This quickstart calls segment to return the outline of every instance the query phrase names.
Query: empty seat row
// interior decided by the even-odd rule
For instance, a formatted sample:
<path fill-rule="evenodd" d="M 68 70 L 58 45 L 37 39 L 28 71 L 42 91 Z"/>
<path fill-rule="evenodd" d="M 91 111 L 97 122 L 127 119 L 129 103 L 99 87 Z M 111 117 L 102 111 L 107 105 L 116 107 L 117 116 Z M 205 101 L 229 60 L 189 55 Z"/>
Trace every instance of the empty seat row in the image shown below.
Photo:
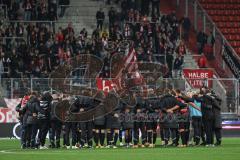
<path fill-rule="evenodd" d="M 230 4 L 228 3 L 232 4 L 231 3 L 235 4 L 240 3 L 240 1 L 238 0 L 198 0 L 202 3 L 209 3 L 207 4 L 212 3 L 216 3 L 214 4 L 219 3 L 227 3 Z"/>
<path fill-rule="evenodd" d="M 211 16 L 214 21 L 217 22 L 227 22 L 225 21 L 232 22 L 240 22 L 240 16 Z"/>
<path fill-rule="evenodd" d="M 208 10 L 208 14 L 211 15 L 222 15 L 220 16 L 226 15 L 233 16 L 240 15 L 240 10 Z"/>
<path fill-rule="evenodd" d="M 240 35 L 225 35 L 225 37 L 227 40 L 234 41 L 240 41 Z"/>
<path fill-rule="evenodd" d="M 222 10 L 226 10 L 225 9 L 229 10 L 233 9 L 231 10 L 239 10 L 240 6 L 240 4 L 202 4 L 203 7 L 208 10 L 220 10 L 218 9 Z"/>
<path fill-rule="evenodd" d="M 228 42 L 232 45 L 231 46 L 235 48 L 236 47 L 240 47 L 240 41 L 230 41 Z"/>
<path fill-rule="evenodd" d="M 240 34 L 240 28 L 221 28 L 222 33 L 227 34 Z"/>
<path fill-rule="evenodd" d="M 240 26 L 240 22 L 217 22 L 217 26 L 220 28 L 239 28 Z"/>

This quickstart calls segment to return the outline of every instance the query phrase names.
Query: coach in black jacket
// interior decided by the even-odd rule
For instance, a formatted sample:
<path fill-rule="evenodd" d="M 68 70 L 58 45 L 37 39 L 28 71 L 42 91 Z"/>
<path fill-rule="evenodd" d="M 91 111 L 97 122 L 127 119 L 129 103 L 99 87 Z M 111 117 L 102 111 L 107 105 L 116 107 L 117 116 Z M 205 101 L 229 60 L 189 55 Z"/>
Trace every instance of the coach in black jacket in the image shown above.
<path fill-rule="evenodd" d="M 213 141 L 214 141 L 213 137 L 214 121 L 214 116 L 213 109 L 214 101 L 212 96 L 211 98 L 209 91 L 205 88 L 203 88 L 200 93 L 202 96 L 198 98 L 200 98 L 202 102 L 202 108 L 201 106 L 202 113 L 203 123 L 206 134 L 206 146 L 213 146 Z"/>
<path fill-rule="evenodd" d="M 213 91 L 211 94 L 211 96 L 213 99 L 213 107 L 214 123 L 214 131 L 216 139 L 216 143 L 215 144 L 216 146 L 221 145 L 222 131 L 222 124 L 221 111 L 221 107 L 220 107 L 222 102 L 221 98 L 217 96 Z"/>

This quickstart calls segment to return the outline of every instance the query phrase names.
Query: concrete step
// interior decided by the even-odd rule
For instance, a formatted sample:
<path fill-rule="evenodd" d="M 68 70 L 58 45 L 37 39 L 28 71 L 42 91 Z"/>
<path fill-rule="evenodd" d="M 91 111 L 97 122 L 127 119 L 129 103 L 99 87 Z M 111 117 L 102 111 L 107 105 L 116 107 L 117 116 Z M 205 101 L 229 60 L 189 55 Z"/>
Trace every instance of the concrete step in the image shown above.
<path fill-rule="evenodd" d="M 96 18 L 95 18 L 97 11 L 101 8 L 102 8 L 105 14 L 105 18 L 104 25 L 105 27 L 108 23 L 108 12 L 109 10 L 112 6 L 118 9 L 119 9 L 119 6 L 115 5 L 105 5 L 105 4 L 104 0 L 71 0 L 70 5 L 68 8 L 67 7 L 65 13 L 64 17 L 60 18 L 56 24 L 56 29 L 59 27 L 66 28 L 69 22 L 72 22 L 72 25 L 75 32 L 75 35 L 78 36 L 80 31 L 84 28 L 87 30 L 89 35 L 91 35 L 93 31 L 96 27 Z"/>

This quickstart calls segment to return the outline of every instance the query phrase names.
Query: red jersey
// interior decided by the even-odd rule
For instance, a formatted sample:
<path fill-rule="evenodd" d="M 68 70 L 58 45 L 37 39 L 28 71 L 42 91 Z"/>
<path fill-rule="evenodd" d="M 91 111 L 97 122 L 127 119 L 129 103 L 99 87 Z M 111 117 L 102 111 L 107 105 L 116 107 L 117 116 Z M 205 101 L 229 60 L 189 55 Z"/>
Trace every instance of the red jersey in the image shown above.
<path fill-rule="evenodd" d="M 30 98 L 30 96 L 26 95 L 28 96 L 24 96 L 21 102 L 21 108 L 25 107 L 25 106 L 29 100 Z"/>

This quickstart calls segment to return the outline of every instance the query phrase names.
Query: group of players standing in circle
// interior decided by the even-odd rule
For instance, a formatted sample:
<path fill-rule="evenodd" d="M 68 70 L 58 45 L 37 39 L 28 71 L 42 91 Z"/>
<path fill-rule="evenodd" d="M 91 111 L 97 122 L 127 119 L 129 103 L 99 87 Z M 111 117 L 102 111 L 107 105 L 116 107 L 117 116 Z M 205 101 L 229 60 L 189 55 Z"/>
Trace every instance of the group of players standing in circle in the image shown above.
<path fill-rule="evenodd" d="M 52 95 L 48 92 L 43 92 L 40 97 L 35 91 L 25 95 L 22 99 L 20 104 L 16 106 L 16 110 L 19 114 L 19 118 L 21 123 L 21 145 L 22 149 L 30 148 L 35 149 L 39 149 L 58 148 L 63 147 L 67 149 L 90 148 L 115 148 L 122 146 L 129 148 L 147 147 L 152 148 L 157 145 L 157 137 L 160 136 L 161 141 L 161 145 L 166 147 L 171 146 L 182 147 L 204 145 L 207 147 L 212 147 L 217 145 L 221 145 L 221 111 L 220 107 L 221 103 L 221 99 L 212 91 L 204 87 L 197 91 L 189 91 L 185 93 L 177 89 L 175 90 L 165 89 L 161 94 L 157 94 L 152 90 L 148 97 L 139 96 L 134 93 L 135 105 L 130 105 L 121 100 L 118 104 L 111 112 L 106 114 L 102 109 L 95 109 L 96 112 L 102 112 L 101 116 L 84 121 L 79 122 L 75 121 L 70 121 L 59 119 L 55 112 L 56 107 L 62 101 L 67 98 L 57 94 Z M 85 112 L 101 104 L 94 97 L 76 96 L 72 96 L 68 98 L 70 107 L 70 112 L 77 113 Z M 48 147 L 45 143 L 48 132 L 50 143 Z M 216 142 L 214 145 L 214 134 L 216 138 Z M 62 146 L 60 142 L 62 136 L 63 138 Z"/>

